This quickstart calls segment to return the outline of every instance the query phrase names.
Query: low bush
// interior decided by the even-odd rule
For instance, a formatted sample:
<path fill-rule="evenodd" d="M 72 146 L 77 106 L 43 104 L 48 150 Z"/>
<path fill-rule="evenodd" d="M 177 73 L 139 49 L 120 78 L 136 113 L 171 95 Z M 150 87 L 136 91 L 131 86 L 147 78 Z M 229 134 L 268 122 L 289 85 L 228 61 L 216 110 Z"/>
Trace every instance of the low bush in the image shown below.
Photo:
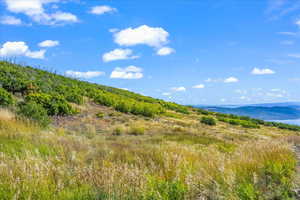
<path fill-rule="evenodd" d="M 96 117 L 101 119 L 104 118 L 105 114 L 102 112 L 100 112 L 96 114 Z"/>
<path fill-rule="evenodd" d="M 201 123 L 212 126 L 216 125 L 216 120 L 212 117 L 202 117 L 200 121 Z"/>
<path fill-rule="evenodd" d="M 8 92 L 4 89 L 0 87 L 0 106 L 8 106 L 14 104 L 15 101 L 14 100 L 13 96 Z"/>
<path fill-rule="evenodd" d="M 114 128 L 112 132 L 112 135 L 119 136 L 123 134 L 124 132 L 124 128 L 120 126 L 115 128 Z"/>
<path fill-rule="evenodd" d="M 217 117 L 218 120 L 223 122 L 228 123 L 232 125 L 238 126 L 239 125 L 245 128 L 260 128 L 259 124 L 254 121 L 250 120 L 244 120 L 236 119 L 221 117 Z M 244 119 L 246 119 L 245 117 Z"/>
<path fill-rule="evenodd" d="M 80 105 L 84 103 L 84 97 L 78 94 L 70 93 L 72 94 L 69 94 L 65 97 L 68 102 L 70 102 L 75 103 Z"/>
<path fill-rule="evenodd" d="M 26 117 L 36 122 L 40 125 L 44 127 L 48 126 L 51 121 L 51 120 L 48 115 L 47 112 L 42 105 L 36 103 L 32 101 L 28 101 L 30 102 L 23 103 L 19 105 L 19 107 L 18 114 L 22 116 Z"/>
<path fill-rule="evenodd" d="M 241 126 L 245 128 L 259 128 L 261 127 L 257 124 L 250 121 L 245 121 L 241 120 L 240 123 Z"/>
<path fill-rule="evenodd" d="M 31 101 L 41 105 L 47 110 L 48 115 L 52 116 L 57 115 L 68 115 L 76 113 L 76 112 L 68 102 L 60 95 L 56 94 L 57 95 L 53 95 L 42 93 L 34 93 L 27 95 L 25 99 L 27 102 L 31 102 Z"/>
<path fill-rule="evenodd" d="M 239 125 L 240 123 L 240 121 L 235 119 L 229 119 L 228 122 L 229 124 L 234 125 Z"/>

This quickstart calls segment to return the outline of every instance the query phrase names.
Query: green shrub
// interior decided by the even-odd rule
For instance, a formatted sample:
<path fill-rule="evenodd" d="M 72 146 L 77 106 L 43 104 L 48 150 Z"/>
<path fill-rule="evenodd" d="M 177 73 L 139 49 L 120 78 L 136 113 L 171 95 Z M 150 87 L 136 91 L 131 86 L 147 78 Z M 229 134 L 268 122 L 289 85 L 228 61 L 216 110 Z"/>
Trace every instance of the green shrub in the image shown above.
<path fill-rule="evenodd" d="M 128 102 L 124 101 L 121 101 L 117 103 L 115 107 L 116 110 L 120 112 L 127 113 L 129 113 L 131 110 L 132 105 Z"/>
<path fill-rule="evenodd" d="M 229 119 L 228 119 L 224 117 L 217 117 L 218 120 L 226 123 L 229 123 Z"/>
<path fill-rule="evenodd" d="M 123 134 L 124 132 L 124 128 L 120 126 L 121 127 L 117 127 L 113 129 L 112 135 L 119 136 Z"/>
<path fill-rule="evenodd" d="M 14 100 L 13 96 L 8 92 L 4 89 L 0 87 L 0 106 L 8 106 L 14 104 L 15 101 Z"/>
<path fill-rule="evenodd" d="M 159 101 L 160 105 L 161 105 L 165 108 L 170 109 L 168 110 L 173 110 L 173 111 L 185 114 L 189 114 L 188 108 L 185 106 L 180 105 L 172 102 L 166 102 L 161 100 Z"/>
<path fill-rule="evenodd" d="M 218 120 L 226 123 L 230 123 L 229 124 L 237 126 L 240 125 L 245 128 L 260 128 L 260 127 L 257 122 L 250 119 L 250 120 L 245 120 L 248 119 L 243 117 L 243 119 L 246 119 L 244 120 L 236 119 L 221 117 L 217 117 Z"/>
<path fill-rule="evenodd" d="M 262 196 L 256 191 L 258 190 L 256 190 L 254 185 L 250 183 L 243 183 L 239 184 L 237 189 L 237 193 L 239 197 L 239 199 L 246 200 L 254 200 L 259 199 L 259 196 Z"/>
<path fill-rule="evenodd" d="M 65 97 L 68 102 L 70 102 L 75 103 L 80 105 L 84 103 L 84 97 L 78 94 L 71 94 L 73 93 L 69 94 Z"/>
<path fill-rule="evenodd" d="M 241 120 L 240 123 L 241 126 L 245 128 L 259 128 L 261 127 L 257 124 L 250 121 L 245 121 Z"/>
<path fill-rule="evenodd" d="M 102 112 L 100 112 L 96 114 L 97 119 L 98 118 L 102 118 L 100 119 L 104 118 L 105 114 Z"/>
<path fill-rule="evenodd" d="M 18 115 L 24 116 L 36 122 L 41 125 L 41 126 L 46 127 L 51 121 L 46 111 L 43 106 L 32 101 L 28 101 L 30 102 L 23 103 L 19 105 Z"/>
<path fill-rule="evenodd" d="M 228 122 L 229 124 L 234 125 L 239 125 L 240 124 L 239 120 L 231 119 L 229 119 Z"/>
<path fill-rule="evenodd" d="M 48 115 L 52 116 L 57 115 L 68 115 L 76 113 L 76 112 L 61 95 L 53 95 L 42 93 L 32 93 L 25 97 L 26 101 L 32 101 L 43 106 L 47 111 Z"/>
<path fill-rule="evenodd" d="M 202 117 L 200 121 L 201 123 L 212 126 L 215 125 L 216 125 L 216 120 L 212 117 Z"/>
<path fill-rule="evenodd" d="M 113 106 L 115 105 L 115 101 L 113 95 L 107 94 L 109 93 L 98 92 L 98 94 L 94 96 L 93 100 L 95 101 L 93 102 L 100 104 L 100 105 L 109 106 Z"/>

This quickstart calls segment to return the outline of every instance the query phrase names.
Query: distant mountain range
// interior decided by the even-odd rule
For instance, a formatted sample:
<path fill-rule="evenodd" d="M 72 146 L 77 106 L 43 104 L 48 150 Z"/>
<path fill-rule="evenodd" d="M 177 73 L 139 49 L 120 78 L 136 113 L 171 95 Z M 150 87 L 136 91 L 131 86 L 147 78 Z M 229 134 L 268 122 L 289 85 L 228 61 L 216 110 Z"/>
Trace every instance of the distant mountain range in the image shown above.
<path fill-rule="evenodd" d="M 197 107 L 202 108 L 213 111 L 218 112 L 238 115 L 247 116 L 264 120 L 289 120 L 300 119 L 300 102 L 285 102 L 281 103 L 275 103 L 257 104 L 245 105 L 241 106 L 235 105 L 213 106 L 194 106 Z"/>

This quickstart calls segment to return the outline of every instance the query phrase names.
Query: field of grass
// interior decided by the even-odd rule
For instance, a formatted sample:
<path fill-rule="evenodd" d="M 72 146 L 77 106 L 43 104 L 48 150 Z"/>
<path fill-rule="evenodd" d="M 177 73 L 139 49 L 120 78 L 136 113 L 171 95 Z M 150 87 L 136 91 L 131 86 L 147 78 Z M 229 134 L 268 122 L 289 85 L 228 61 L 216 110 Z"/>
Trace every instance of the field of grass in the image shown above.
<path fill-rule="evenodd" d="M 297 177 L 297 157 L 294 151 L 296 145 L 300 145 L 300 127 L 276 123 L 271 123 L 245 117 L 220 114 L 147 97 L 130 92 L 71 79 L 29 67 L 24 67 L 0 61 L 0 199 L 8 200 L 12 199 L 71 200 L 238 200 L 291 200 L 297 198 L 296 190 L 299 186 L 299 177 Z"/>
<path fill-rule="evenodd" d="M 296 159 L 292 149 L 292 144 L 287 142 L 287 138 L 295 134 L 289 131 L 281 132 L 269 127 L 256 130 L 241 128 L 230 129 L 226 123 L 210 128 L 192 119 L 175 119 L 162 117 L 154 119 L 144 119 L 122 114 L 101 118 L 94 117 L 90 114 L 69 124 L 65 122 L 44 130 L 27 121 L 15 119 L 14 114 L 6 110 L 0 110 L 0 199 L 129 199 L 160 199 L 164 200 L 193 199 L 296 199 L 293 190 L 296 186 Z M 102 121 L 107 121 L 104 125 L 98 127 L 92 125 Z M 95 110 L 102 110 L 107 108 L 91 106 Z M 74 126 L 84 126 L 79 130 L 73 129 Z"/>

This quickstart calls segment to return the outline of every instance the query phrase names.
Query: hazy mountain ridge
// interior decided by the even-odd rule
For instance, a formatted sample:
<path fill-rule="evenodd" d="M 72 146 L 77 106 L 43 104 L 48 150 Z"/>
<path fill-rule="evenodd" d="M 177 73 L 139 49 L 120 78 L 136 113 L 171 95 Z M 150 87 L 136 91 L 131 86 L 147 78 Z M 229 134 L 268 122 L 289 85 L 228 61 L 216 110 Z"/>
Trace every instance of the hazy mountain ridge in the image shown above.
<path fill-rule="evenodd" d="M 212 111 L 224 113 L 228 114 L 232 114 L 244 116 L 247 116 L 264 120 L 290 120 L 299 119 L 300 117 L 300 103 L 296 102 L 285 102 L 281 103 L 273 103 L 259 104 L 255 104 L 240 106 L 236 105 L 214 106 L 195 106 L 197 107 L 206 109 Z"/>

